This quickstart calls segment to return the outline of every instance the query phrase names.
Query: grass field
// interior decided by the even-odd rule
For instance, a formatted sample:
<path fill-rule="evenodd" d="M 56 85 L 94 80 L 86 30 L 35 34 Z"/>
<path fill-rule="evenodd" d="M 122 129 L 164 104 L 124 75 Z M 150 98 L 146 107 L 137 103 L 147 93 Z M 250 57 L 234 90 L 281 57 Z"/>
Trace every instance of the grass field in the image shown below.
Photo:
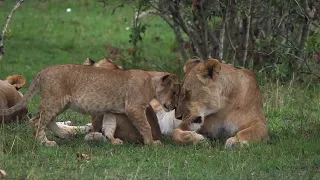
<path fill-rule="evenodd" d="M 31 130 L 26 124 L 11 124 L 0 127 L 0 137 L 4 143 L 5 154 L 0 157 L 0 168 L 8 172 L 7 179 L 238 179 L 320 179 L 320 85 L 301 87 L 289 83 L 284 85 L 267 80 L 261 74 L 257 74 L 264 96 L 264 109 L 267 117 L 271 140 L 269 144 L 254 144 L 248 148 L 229 150 L 223 149 L 224 139 L 209 143 L 195 146 L 179 146 L 166 139 L 163 147 L 149 147 L 131 144 L 126 144 L 122 146 L 114 146 L 109 143 L 85 143 L 82 135 L 69 141 L 48 136 L 53 139 L 60 145 L 49 149 L 34 142 Z M 108 44 L 122 48 L 130 48 L 129 33 L 126 29 L 130 24 L 133 13 L 132 8 L 128 6 L 118 9 L 115 14 L 111 16 L 112 6 L 104 8 L 99 2 L 87 0 L 57 0 L 43 3 L 39 1 L 25 1 L 16 12 L 11 21 L 5 41 L 6 54 L 0 65 L 0 75 L 1 79 L 13 74 L 23 74 L 28 80 L 27 87 L 38 71 L 50 65 L 65 63 L 73 63 L 80 64 L 88 57 L 98 60 L 107 54 L 104 45 Z M 171 51 L 174 41 L 174 36 L 170 28 L 158 18 L 150 17 L 143 20 L 149 24 L 142 45 L 144 56 L 149 60 L 139 65 L 144 68 L 181 73 L 181 67 L 174 62 L 180 55 Z M 84 124 L 90 121 L 90 117 L 68 111 L 58 116 L 62 120 L 70 120 L 76 124 Z M 16 1 L 5 0 L 0 2 L 0 21 L 2 24 Z M 39 100 L 37 95 L 29 104 L 32 115 L 36 113 Z M 90 155 L 90 160 L 76 160 L 76 152 L 84 153 Z M 154 43 L 153 36 L 158 36 L 162 39 Z M 67 8 L 73 9 L 70 13 L 65 12 Z M 111 3 L 116 6 L 116 0 Z M 24 93 L 28 88 L 22 88 Z"/>

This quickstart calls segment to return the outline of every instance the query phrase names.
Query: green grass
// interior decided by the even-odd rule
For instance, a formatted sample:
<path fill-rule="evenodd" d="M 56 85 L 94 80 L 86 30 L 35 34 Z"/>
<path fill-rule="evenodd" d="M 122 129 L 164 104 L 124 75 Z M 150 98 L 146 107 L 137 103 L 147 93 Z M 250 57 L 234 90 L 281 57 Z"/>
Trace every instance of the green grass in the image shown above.
<path fill-rule="evenodd" d="M 163 147 L 149 147 L 131 144 L 126 144 L 122 146 L 114 146 L 109 143 L 85 143 L 82 135 L 69 141 L 58 139 L 49 134 L 49 138 L 57 141 L 59 147 L 49 148 L 41 146 L 34 142 L 31 130 L 25 123 L 7 125 L 0 127 L 0 135 L 4 143 L 5 154 L 0 157 L 0 169 L 7 170 L 7 179 L 160 179 L 320 179 L 320 91 L 319 85 L 306 88 L 288 84 L 284 86 L 261 79 L 261 88 L 265 97 L 264 109 L 267 117 L 271 140 L 268 144 L 255 144 L 248 148 L 229 150 L 223 148 L 224 140 L 219 140 L 208 145 L 186 146 L 174 145 L 170 140 L 166 139 Z M 132 47 L 128 41 L 130 32 L 125 29 L 130 23 L 133 12 L 130 5 L 120 9 L 111 17 L 112 7 L 103 8 L 101 4 L 90 0 L 67 1 L 57 0 L 43 3 L 36 1 L 25 1 L 15 13 L 10 23 L 9 28 L 11 32 L 7 34 L 5 41 L 6 53 L 3 60 L 0 64 L 0 78 L 3 79 L 9 75 L 18 73 L 24 75 L 29 84 L 39 70 L 50 65 L 65 63 L 73 63 L 80 64 L 88 57 L 98 60 L 107 54 L 104 45 L 108 44 L 122 48 Z M 145 68 L 181 73 L 181 67 L 174 63 L 180 54 L 170 52 L 174 42 L 174 35 L 168 26 L 158 18 L 150 17 L 143 20 L 149 25 L 142 44 L 144 56 L 149 60 L 138 65 Z M 70 120 L 76 124 L 84 124 L 90 121 L 90 117 L 68 111 L 58 116 L 62 120 Z M 5 18 L 13 5 L 14 1 L 6 0 L 0 3 L 0 22 L 4 22 Z M 32 115 L 36 113 L 39 101 L 37 96 L 29 104 Z M 91 160 L 76 160 L 76 152 L 90 154 Z M 151 39 L 155 36 L 160 36 L 161 40 L 156 42 Z M 66 8 L 72 8 L 71 14 L 66 12 Z M 23 93 L 28 88 L 23 88 Z M 118 4 L 114 0 L 113 5 Z"/>

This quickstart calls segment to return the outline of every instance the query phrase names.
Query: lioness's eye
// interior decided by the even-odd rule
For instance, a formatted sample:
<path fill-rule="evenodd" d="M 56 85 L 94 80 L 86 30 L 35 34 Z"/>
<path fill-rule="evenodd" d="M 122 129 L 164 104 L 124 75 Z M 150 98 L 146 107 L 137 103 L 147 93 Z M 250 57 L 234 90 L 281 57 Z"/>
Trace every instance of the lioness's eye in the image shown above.
<path fill-rule="evenodd" d="M 185 94 L 185 98 L 186 100 L 190 99 L 191 93 L 191 91 L 190 90 L 186 90 Z"/>

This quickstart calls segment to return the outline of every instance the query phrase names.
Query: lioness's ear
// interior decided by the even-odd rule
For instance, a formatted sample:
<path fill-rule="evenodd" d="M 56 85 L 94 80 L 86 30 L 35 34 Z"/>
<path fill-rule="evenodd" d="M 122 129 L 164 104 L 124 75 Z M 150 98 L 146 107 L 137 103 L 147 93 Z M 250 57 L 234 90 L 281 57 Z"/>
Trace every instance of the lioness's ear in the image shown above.
<path fill-rule="evenodd" d="M 22 88 L 26 83 L 26 79 L 21 75 L 12 75 L 14 76 L 9 76 L 6 78 L 7 82 L 13 86 L 18 90 Z"/>
<path fill-rule="evenodd" d="M 161 78 L 161 82 L 165 84 L 176 83 L 178 83 L 178 76 L 175 74 L 168 74 L 162 77 Z"/>
<path fill-rule="evenodd" d="M 219 73 L 221 69 L 221 65 L 219 61 L 215 59 L 210 59 L 206 61 L 201 64 L 199 68 L 200 73 L 203 73 L 203 76 L 207 76 L 211 78 L 212 79 L 214 75 L 215 72 L 215 74 L 219 74 Z"/>
<path fill-rule="evenodd" d="M 162 77 L 161 78 L 161 82 L 166 84 L 167 83 L 170 81 L 170 77 L 169 79 L 170 75 L 169 73 L 168 75 L 166 75 Z"/>
<path fill-rule="evenodd" d="M 194 59 L 190 58 L 192 59 L 188 59 L 184 65 L 183 70 L 184 70 L 184 74 L 185 73 L 189 72 L 192 68 L 200 62 L 202 61 L 199 59 Z"/>
<path fill-rule="evenodd" d="M 96 63 L 95 61 L 89 58 L 87 58 L 83 64 L 84 65 L 92 66 L 93 65 Z"/>

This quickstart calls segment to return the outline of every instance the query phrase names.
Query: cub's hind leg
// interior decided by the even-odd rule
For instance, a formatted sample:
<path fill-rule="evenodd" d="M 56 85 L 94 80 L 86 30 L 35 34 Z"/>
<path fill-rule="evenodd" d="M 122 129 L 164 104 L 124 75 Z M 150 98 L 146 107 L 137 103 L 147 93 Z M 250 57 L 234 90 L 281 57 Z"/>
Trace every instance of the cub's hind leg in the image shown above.
<path fill-rule="evenodd" d="M 103 129 L 102 127 L 105 136 L 113 143 L 111 144 L 123 144 L 123 141 L 120 139 L 114 137 L 115 132 L 117 125 L 116 119 L 116 115 L 112 113 L 104 113 L 103 120 Z"/>
<path fill-rule="evenodd" d="M 56 115 L 63 111 L 65 106 L 66 106 L 67 102 L 66 100 L 60 100 L 51 96 L 52 98 L 43 98 L 43 96 L 42 95 L 40 102 L 40 106 L 38 114 L 33 118 L 29 121 L 29 125 L 33 128 L 35 139 L 40 142 L 46 146 L 55 146 L 57 145 L 55 141 L 49 141 L 46 136 L 45 129 L 45 128 L 51 121 L 55 120 Z"/>
<path fill-rule="evenodd" d="M 29 124 L 33 129 L 33 133 L 35 137 L 35 139 L 46 146 L 55 146 L 57 145 L 55 141 L 50 141 L 48 140 L 45 132 L 45 128 L 48 123 L 49 122 L 50 122 L 53 117 L 52 113 L 45 111 L 40 111 L 35 117 L 29 120 Z"/>

